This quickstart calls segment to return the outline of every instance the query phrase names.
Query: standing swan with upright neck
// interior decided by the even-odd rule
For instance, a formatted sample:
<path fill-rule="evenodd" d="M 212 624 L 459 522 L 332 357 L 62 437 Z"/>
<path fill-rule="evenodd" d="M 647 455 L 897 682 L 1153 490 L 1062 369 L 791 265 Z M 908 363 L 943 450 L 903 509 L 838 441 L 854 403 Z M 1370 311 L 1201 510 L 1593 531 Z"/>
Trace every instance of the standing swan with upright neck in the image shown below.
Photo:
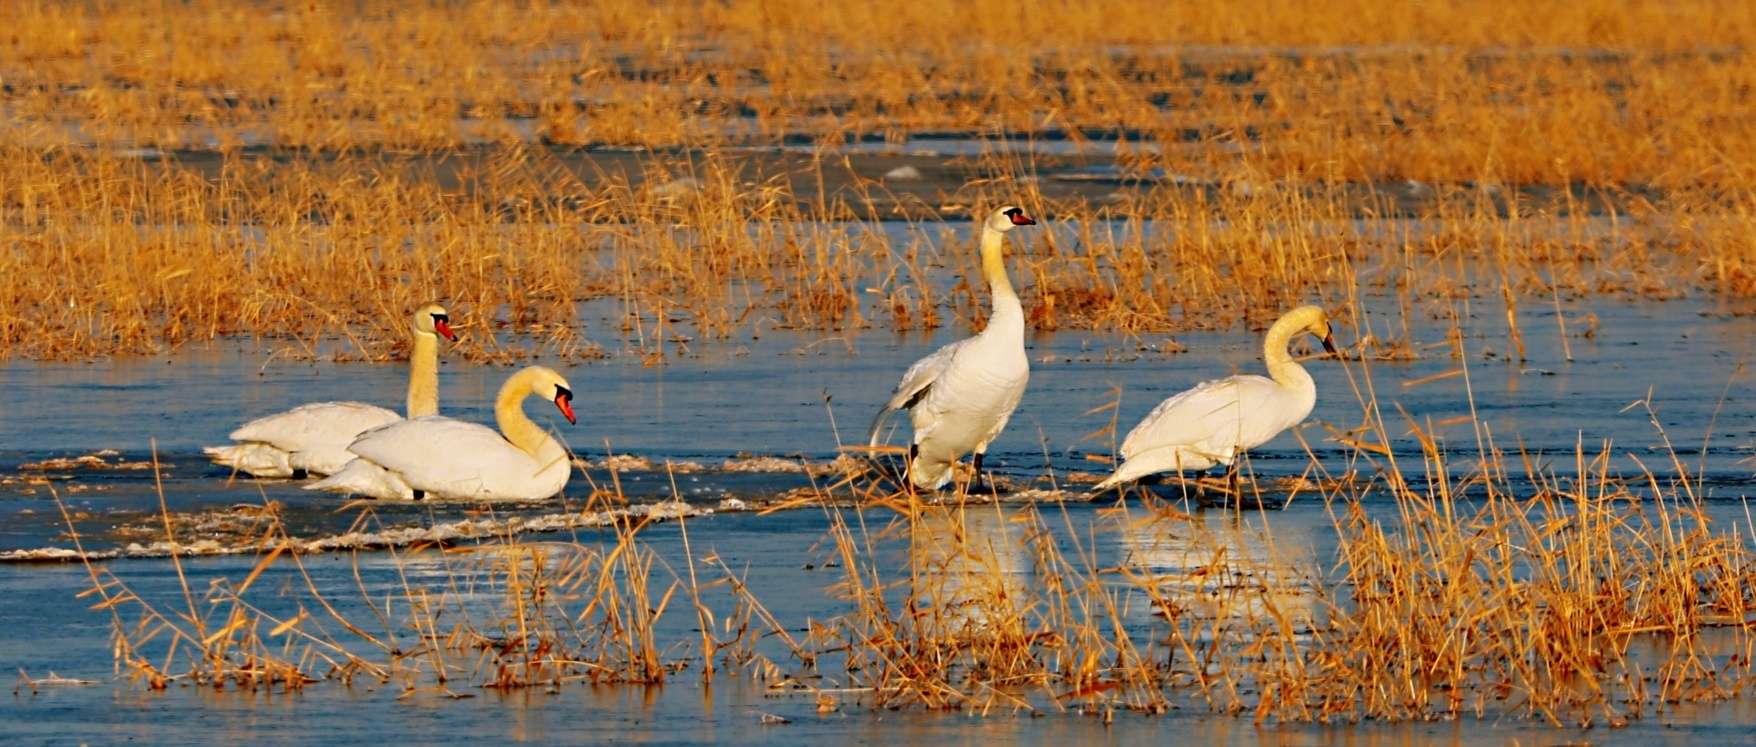
<path fill-rule="evenodd" d="M 983 457 L 989 444 L 1004 428 L 1029 383 L 1029 365 L 1024 346 L 1024 318 L 1021 305 L 1007 275 L 1003 255 L 1003 236 L 1015 228 L 1037 224 L 1020 207 L 1006 206 L 993 211 L 982 225 L 980 244 L 982 270 L 991 290 L 993 309 L 985 330 L 972 337 L 952 343 L 911 365 L 869 429 L 869 443 L 876 447 L 890 412 L 907 409 L 914 430 L 908 465 L 908 478 L 917 489 L 937 490 L 951 479 L 954 464 L 965 454 L 974 451 L 975 482 L 981 482 Z"/>
<path fill-rule="evenodd" d="M 346 448 L 361 432 L 402 419 L 394 412 L 377 406 L 356 402 L 319 402 L 249 421 L 228 436 L 237 444 L 203 449 L 213 462 L 257 477 L 302 478 L 309 474 L 323 475 L 335 473 L 354 457 Z M 412 343 L 407 398 L 407 417 L 412 418 L 438 414 L 438 337 L 456 341 L 445 307 L 431 302 L 416 310 L 411 320 Z"/>
<path fill-rule="evenodd" d="M 1316 387 L 1310 375 L 1290 355 L 1287 347 L 1293 336 L 1303 331 L 1319 337 L 1327 353 L 1335 354 L 1330 321 L 1320 306 L 1303 306 L 1285 313 L 1266 333 L 1263 353 L 1270 376 L 1239 375 L 1204 383 L 1164 401 L 1128 434 L 1119 451 L 1124 460 L 1110 477 L 1094 486 L 1094 492 L 1160 472 L 1198 472 L 1217 465 L 1232 465 L 1236 457 L 1303 421 L 1315 407 Z"/>
<path fill-rule="evenodd" d="M 507 380 L 496 398 L 495 413 L 500 432 L 476 424 L 438 416 L 395 422 L 363 433 L 349 448 L 358 457 L 332 476 L 306 486 L 310 490 L 357 494 L 384 499 L 410 499 L 535 500 L 555 496 L 567 483 L 572 467 L 567 449 L 526 415 L 521 404 L 531 395 L 552 401 L 571 424 L 577 422 L 571 404 L 573 394 L 566 380 L 550 369 L 534 365 L 521 370 Z"/>

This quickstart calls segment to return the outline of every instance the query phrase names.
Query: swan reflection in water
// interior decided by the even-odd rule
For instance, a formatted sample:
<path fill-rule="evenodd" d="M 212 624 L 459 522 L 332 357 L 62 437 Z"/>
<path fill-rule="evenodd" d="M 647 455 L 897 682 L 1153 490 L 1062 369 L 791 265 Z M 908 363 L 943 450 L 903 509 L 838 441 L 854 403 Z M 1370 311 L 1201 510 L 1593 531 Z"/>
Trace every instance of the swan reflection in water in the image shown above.
<path fill-rule="evenodd" d="M 1265 514 L 1241 514 L 1231 511 L 1203 511 L 1190 515 L 1168 510 L 1153 513 L 1118 516 L 1116 529 L 1103 535 L 1115 538 L 1122 570 L 1151 601 L 1152 614 L 1201 621 L 1254 621 L 1268 619 L 1283 619 L 1301 634 L 1325 623 L 1329 604 L 1318 581 L 1322 568 L 1313 549 L 1307 543 L 1275 538 Z"/>
<path fill-rule="evenodd" d="M 975 633 L 1001 626 L 1020 625 L 1029 605 L 1026 574 L 1030 567 L 1030 550 L 1025 546 L 1026 530 L 1034 524 L 1013 521 L 1020 513 L 995 504 L 964 506 L 924 506 L 912 518 L 908 557 L 916 606 L 933 612 L 931 622 L 949 627 L 944 632 Z"/>

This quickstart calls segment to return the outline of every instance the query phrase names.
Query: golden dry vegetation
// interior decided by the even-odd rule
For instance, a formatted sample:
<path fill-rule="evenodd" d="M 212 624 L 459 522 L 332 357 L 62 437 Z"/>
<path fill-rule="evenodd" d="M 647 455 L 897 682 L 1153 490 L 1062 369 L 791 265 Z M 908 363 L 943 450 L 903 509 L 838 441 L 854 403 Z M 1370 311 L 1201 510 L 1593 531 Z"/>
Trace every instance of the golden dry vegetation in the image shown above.
<path fill-rule="evenodd" d="M 733 674 L 761 681 L 771 695 L 814 700 L 820 710 L 914 708 L 989 713 L 1161 714 L 1188 707 L 1282 723 L 1529 718 L 1567 726 L 1617 726 L 1686 703 L 1739 699 L 1754 685 L 1756 557 L 1738 530 L 1714 525 L 1687 470 L 1616 477 L 1604 452 L 1577 451 L 1574 464 L 1532 468 L 1529 455 L 1492 451 L 1457 465 L 1423 433 L 1422 465 L 1360 457 L 1332 476 L 1314 462 L 1302 498 L 1327 503 L 1338 542 L 1333 560 L 1276 541 L 1274 513 L 1185 512 L 1189 504 L 1144 493 L 1097 513 L 1041 504 L 921 503 L 890 494 L 890 482 L 859 471 L 837 474 L 793 499 L 793 508 L 821 512 L 829 531 L 805 559 L 815 588 L 788 592 L 754 577 L 767 572 L 722 558 L 697 517 L 655 539 L 644 517 L 556 541 L 514 536 L 392 551 L 394 560 L 314 575 L 303 549 L 267 504 L 252 540 L 257 559 L 246 577 L 185 578 L 172 514 L 165 514 L 162 539 L 183 584 L 141 594 L 124 565 L 87 562 L 93 606 L 111 619 L 118 666 L 130 680 L 156 691 L 179 683 L 262 692 L 292 691 L 325 681 L 390 685 L 407 695 L 668 681 Z M 575 511 L 582 521 L 627 499 L 606 486 Z M 799 618 L 799 593 L 836 599 L 832 613 Z M 1374 516 L 1361 499 L 1393 493 L 1399 508 Z M 380 529 L 370 503 L 361 503 L 356 530 Z"/>
<path fill-rule="evenodd" d="M 755 334 L 769 328 L 917 327 L 978 321 L 982 307 L 960 221 L 1002 201 L 1051 217 L 1050 229 L 1017 237 L 1014 262 L 1036 327 L 1161 331 L 1222 326 L 1306 299 L 1336 303 L 1367 292 L 1399 295 L 1412 304 L 1472 287 L 1514 295 L 1756 293 L 1750 43 L 1756 11 L 1737 2 L 1522 3 L 1500 0 L 1413 4 L 1249 2 L 674 3 L 33 2 L 19 5 L 0 34 L 0 278 L 0 352 L 58 358 L 153 351 L 188 341 L 245 335 L 281 336 L 288 355 L 383 359 L 396 356 L 406 308 L 443 298 L 471 333 L 460 350 L 471 357 L 663 355 L 663 339 Z M 922 186 L 884 180 L 883 158 L 858 160 L 842 144 L 958 132 L 997 143 L 986 155 L 951 158 Z M 1113 166 L 1115 179 L 1094 185 L 1056 179 L 1067 166 Z M 595 299 L 623 321 L 587 328 L 578 304 Z M 919 229 L 905 234 L 848 219 L 895 217 Z M 1000 147 L 1000 143 L 1072 142 L 1059 150 Z M 793 152 L 739 148 L 787 143 Z"/>
<path fill-rule="evenodd" d="M 0 35 L 0 354 L 49 357 L 142 353 L 192 341 L 262 335 L 296 356 L 395 358 L 409 307 L 442 298 L 468 337 L 457 349 L 476 360 L 633 353 L 661 360 L 670 341 L 817 329 L 978 323 L 985 303 L 963 218 L 1006 201 L 1051 219 L 1014 235 L 1012 265 L 1036 327 L 1161 332 L 1265 320 L 1293 302 L 1391 296 L 1412 316 L 1469 293 L 1516 308 L 1526 296 L 1756 294 L 1755 6 L 1736 2 L 1293 2 L 1274 0 L 940 2 L 246 3 L 19 3 Z M 1282 556 L 1266 538 L 1156 500 L 1111 512 L 1090 531 L 1052 508 L 904 506 L 857 475 L 812 492 L 802 504 L 826 512 L 843 614 L 795 620 L 699 544 L 671 566 L 633 525 L 596 542 L 500 541 L 446 551 L 444 581 L 401 588 L 395 611 L 348 615 L 326 600 L 370 595 L 311 582 L 277 524 L 264 532 L 255 573 L 171 600 L 140 598 L 117 566 L 91 565 L 91 598 L 113 617 L 118 661 L 143 683 L 282 688 L 364 677 L 416 691 L 661 681 L 683 672 L 740 671 L 836 705 L 1160 713 L 1185 701 L 1268 720 L 1432 719 L 1511 712 L 1566 723 L 1614 724 L 1686 701 L 1737 697 L 1750 688 L 1753 553 L 1738 532 L 1708 522 L 1686 467 L 1621 478 L 1583 449 L 1570 470 L 1518 467 L 1523 455 L 1484 448 L 1475 465 L 1455 466 L 1416 423 L 1383 424 L 1368 397 L 1355 462 L 1307 475 L 1333 509 L 1340 565 Z M 910 136 L 947 133 L 989 139 L 983 154 L 923 160 L 906 155 Z M 1383 445 L 1410 429 L 1428 444 L 1419 464 L 1399 464 Z M 889 162 L 938 168 L 923 184 L 884 179 Z M 1099 565 L 1085 539 L 1128 546 L 1124 562 Z M 1360 499 L 1394 496 L 1395 521 L 1361 514 Z M 1056 178 L 1089 166 L 1114 168 L 1107 182 Z M 899 155 L 861 156 L 846 145 L 892 143 Z M 293 600 L 258 601 L 270 573 Z"/>

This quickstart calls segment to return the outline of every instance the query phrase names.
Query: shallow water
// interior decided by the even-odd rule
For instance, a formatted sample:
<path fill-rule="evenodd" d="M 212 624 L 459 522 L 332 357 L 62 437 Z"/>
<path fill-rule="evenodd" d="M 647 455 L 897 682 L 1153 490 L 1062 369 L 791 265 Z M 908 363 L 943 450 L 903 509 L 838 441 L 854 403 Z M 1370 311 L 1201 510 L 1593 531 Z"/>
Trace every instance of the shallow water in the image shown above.
<path fill-rule="evenodd" d="M 1337 332 L 1343 346 L 1364 334 L 1393 339 L 1408 325 L 1408 343 L 1423 356 L 1415 361 L 1307 361 L 1321 397 L 1301 435 L 1331 474 L 1373 468 L 1332 436 L 1361 426 L 1366 401 L 1375 396 L 1400 459 L 1419 457 L 1418 445 L 1398 408 L 1441 440 L 1456 461 L 1466 464 L 1485 447 L 1532 451 L 1566 474 L 1578 446 L 1593 455 L 1612 442 L 1616 468 L 1638 474 L 1641 464 L 1662 475 L 1673 470 L 1665 439 L 1691 470 L 1701 470 L 1713 498 L 1737 498 L 1748 489 L 1756 437 L 1756 408 L 1742 407 L 1747 365 L 1756 354 L 1756 319 L 1687 300 L 1661 304 L 1587 300 L 1566 303 L 1568 362 L 1554 310 L 1527 303 L 1519 316 L 1528 360 L 1511 361 L 1503 306 L 1461 303 L 1439 309 L 1463 321 L 1462 359 L 1453 357 L 1447 322 L 1373 311 Z M 314 400 L 362 400 L 399 410 L 406 375 L 402 366 L 284 362 L 265 344 L 180 351 L 161 357 L 66 363 L 15 361 L 0 367 L 0 471 L 16 479 L 0 488 L 0 551 L 30 546 L 44 535 L 19 529 L 20 512 L 53 513 L 47 489 L 15 478 L 49 478 L 76 511 L 158 507 L 151 470 L 19 469 L 20 465 L 110 449 L 119 453 L 107 462 L 162 460 L 166 499 L 175 508 L 223 506 L 262 498 L 327 506 L 333 497 L 309 496 L 289 482 L 236 480 L 198 454 L 246 420 Z M 613 453 L 710 467 L 675 477 L 683 497 L 695 503 L 764 495 L 810 483 L 803 474 L 753 474 L 710 469 L 741 456 L 773 456 L 822 464 L 863 439 L 872 415 L 909 363 L 968 332 L 955 326 L 927 334 L 854 333 L 817 337 L 771 331 L 759 339 L 700 344 L 663 366 L 645 366 L 633 355 L 560 367 L 578 394 L 579 425 L 569 427 L 552 409 L 529 403 L 526 410 L 589 461 Z M 1040 332 L 1027 341 L 1033 368 L 1029 391 L 1005 433 L 991 446 L 989 467 L 1021 483 L 1104 469 L 1086 455 L 1108 455 L 1116 435 L 1104 432 L 1112 412 L 1091 412 L 1121 397 L 1115 426 L 1125 432 L 1161 399 L 1203 380 L 1261 369 L 1258 332 L 1241 330 L 1163 337 Z M 491 423 L 491 398 L 511 368 L 442 362 L 442 409 L 454 417 Z M 1251 470 L 1272 477 L 1304 474 L 1311 464 L 1298 438 L 1286 434 L 1252 453 Z M 636 499 L 669 495 L 671 478 L 660 471 L 623 473 L 622 486 Z M 586 480 L 575 477 L 569 495 L 587 495 Z M 627 341 L 593 337 L 612 350 Z M 1475 413 L 1482 427 L 1455 421 Z M 1657 424 L 1642 405 L 1649 393 Z"/>
<path fill-rule="evenodd" d="M 0 577 L 0 594 L 16 602 L 0 607 L 0 660 L 40 678 L 50 673 L 95 684 L 21 690 L 0 730 L 11 744 L 114 743 L 132 740 L 182 744 L 354 744 L 364 742 L 430 743 L 472 740 L 559 743 L 758 744 L 774 740 L 870 744 L 1014 742 L 1029 744 L 1131 744 L 1198 739 L 1224 745 L 1400 744 L 1493 744 L 1756 743 L 1746 725 L 1755 713 L 1745 701 L 1713 706 L 1679 705 L 1620 729 L 1559 728 L 1520 718 L 1401 724 L 1254 725 L 1249 718 L 1210 714 L 1199 703 L 1186 703 L 1161 717 L 1119 713 L 1108 726 L 1097 716 L 1051 709 L 1042 717 L 1001 710 L 985 714 L 872 710 L 848 702 L 835 712 L 819 713 L 812 695 L 770 688 L 770 682 L 739 675 L 702 680 L 695 669 L 677 673 L 663 687 L 572 685 L 505 692 L 452 684 L 461 701 L 429 690 L 405 695 L 400 685 L 362 678 L 351 685 L 321 683 L 296 693 L 250 693 L 174 685 L 162 695 L 109 679 L 108 620 L 70 593 L 86 585 L 84 568 L 69 564 L 10 566 Z M 689 520 L 697 555 L 716 554 L 745 577 L 767 605 L 793 622 L 837 613 L 826 587 L 842 578 L 817 542 L 828 526 L 821 511 L 805 510 L 766 516 L 739 514 Z M 464 562 L 441 552 L 307 555 L 303 567 L 350 619 L 370 620 L 352 589 L 356 571 L 367 594 L 394 602 L 396 590 L 451 576 Z M 1253 536 L 1270 522 L 1277 544 L 1324 551 L 1323 512 L 1314 505 L 1234 519 L 1215 516 L 1208 523 L 1214 531 Z M 110 565 L 136 593 L 169 611 L 179 610 L 182 585 L 170 560 L 138 560 Z M 185 561 L 181 571 L 198 590 L 214 577 L 241 578 L 254 565 L 250 559 L 200 558 Z M 256 597 L 266 613 L 285 615 L 300 594 L 283 564 L 256 583 L 282 592 Z M 974 507 L 963 523 L 974 533 L 1006 532 L 1008 508 Z M 677 562 L 680 528 L 672 523 L 648 529 L 644 540 Z M 692 616 L 672 613 L 655 638 L 688 639 Z M 1052 519 L 1084 526 L 1098 509 L 1081 504 L 1051 511 Z M 1096 547 L 1102 563 L 1140 548 L 1132 545 Z M 573 539 L 588 544 L 615 541 L 606 534 L 582 533 Z M 895 569 L 909 561 L 882 553 L 885 566 Z M 409 646 L 412 634 L 391 632 Z M 1145 624 L 1145 610 L 1130 624 Z"/>
<path fill-rule="evenodd" d="M 424 694 L 397 701 L 395 688 L 320 684 L 294 695 L 257 695 L 178 688 L 158 696 L 112 681 L 108 617 L 73 595 L 90 584 L 82 566 L 0 564 L 0 667 L 98 681 L 99 685 L 23 690 L 1 731 L 9 743 L 165 741 L 166 728 L 199 718 L 203 729 L 176 731 L 181 743 L 327 743 L 365 739 L 566 741 L 755 742 L 776 739 L 874 743 L 1010 740 L 1028 743 L 1117 742 L 1195 736 L 1225 744 L 1393 743 L 1750 742 L 1748 704 L 1681 707 L 1614 731 L 1552 729 L 1528 720 L 1336 727 L 1265 727 L 1189 706 L 1163 717 L 1119 716 L 1112 725 L 1068 712 L 1047 717 L 846 710 L 820 716 L 809 696 L 775 695 L 758 682 L 720 678 L 705 686 L 691 669 L 660 689 L 581 686 L 456 701 Z M 1407 326 L 1418 361 L 1309 360 L 1320 402 L 1301 435 L 1325 473 L 1371 472 L 1382 458 L 1357 455 L 1331 437 L 1359 426 L 1373 391 L 1405 470 L 1419 471 L 1419 450 L 1397 407 L 1441 438 L 1460 472 L 1484 446 L 1527 451 L 1558 474 L 1572 473 L 1576 448 L 1593 456 L 1611 440 L 1616 472 L 1671 474 L 1672 454 L 1705 477 L 1709 511 L 1723 522 L 1744 522 L 1756 413 L 1741 395 L 1756 342 L 1756 321 L 1700 302 L 1564 301 L 1569 363 L 1553 308 L 1527 302 L 1519 314 L 1528 360 L 1510 363 L 1504 308 L 1493 299 L 1435 307 L 1463 319 L 1463 358 L 1452 358 L 1446 323 L 1375 309 L 1337 332 L 1344 346 L 1368 330 L 1381 338 Z M 279 500 L 288 530 L 307 539 L 344 533 L 359 514 L 335 496 L 304 492 L 296 482 L 236 480 L 198 455 L 244 420 L 310 400 L 360 399 L 398 408 L 405 374 L 399 365 L 292 363 L 270 358 L 271 344 L 182 350 L 163 357 L 72 363 L 11 362 L 0 373 L 0 552 L 70 546 L 53 487 L 92 550 L 152 540 L 160 499 L 179 516 Z M 812 482 L 801 472 L 730 472 L 720 466 L 754 454 L 822 464 L 862 437 L 871 415 L 909 363 L 968 330 L 951 328 L 929 335 L 857 334 L 825 338 L 770 332 L 761 339 L 708 344 L 654 368 L 629 355 L 562 368 L 577 392 L 577 427 L 532 402 L 528 410 L 594 463 L 610 452 L 704 467 L 673 476 L 681 499 L 705 509 L 731 498 L 759 501 Z M 1120 397 L 1119 428 L 1124 432 L 1160 399 L 1199 381 L 1260 367 L 1257 332 L 1180 334 L 1186 353 L 1165 353 L 1167 339 L 1060 333 L 1031 338 L 1032 385 L 1011 426 L 991 449 L 989 466 L 1018 486 L 1047 487 L 1074 472 L 1102 472 L 1086 455 L 1109 453 L 1108 411 L 1090 412 Z M 687 521 L 697 557 L 708 547 L 734 568 L 749 568 L 751 589 L 783 619 L 794 622 L 836 614 L 822 509 L 771 513 L 716 513 Z M 1247 516 L 1248 527 L 1272 526 L 1272 544 L 1247 531 L 1232 546 L 1331 566 L 1335 539 L 1328 507 L 1307 492 L 1280 511 Z M 334 588 L 350 589 L 356 563 L 371 588 L 394 589 L 399 573 L 444 572 L 444 553 L 428 552 L 309 555 L 305 564 Z M 511 369 L 447 362 L 442 370 L 442 407 L 450 415 L 487 422 L 492 394 Z M 1287 434 L 1252 454 L 1249 469 L 1270 487 L 1314 470 L 1300 439 Z M 175 601 L 182 593 L 169 560 L 128 560 L 106 565 L 145 597 Z M 1187 564 L 1176 545 L 1113 532 L 1098 552 L 1100 565 L 1131 554 L 1162 570 Z M 461 519 L 468 506 L 382 503 L 374 508 L 383 524 L 431 525 Z M 186 559 L 191 588 L 248 574 L 255 559 L 244 556 Z M 501 515 L 534 515 L 578 508 L 593 484 L 609 485 L 610 472 L 595 466 L 572 481 L 562 503 L 498 509 Z M 162 471 L 72 467 L 20 470 L 23 464 L 111 449 L 105 464 L 150 461 L 155 449 Z M 648 503 L 673 495 L 671 474 L 636 470 L 616 475 L 629 499 Z M 1100 507 L 1081 502 L 1077 484 L 1065 505 L 1042 510 L 1074 536 L 1099 521 Z M 680 527 L 666 523 L 642 535 L 663 554 L 680 553 Z M 590 543 L 614 540 L 605 529 L 577 529 L 558 536 Z M 977 512 L 969 530 L 1009 533 L 1006 522 Z M 670 640 L 688 640 L 691 618 L 672 613 Z M 1367 510 L 1388 517 L 1396 506 L 1369 494 Z M 1144 603 L 1129 624 L 1151 624 Z M 1657 424 L 1644 407 L 1627 407 L 1650 396 Z M 1595 334 L 1583 336 L 1586 315 L 1596 316 Z M 1473 412 L 1480 421 L 1442 424 Z M 765 726 L 763 713 L 792 720 Z M 1405 385 L 1462 369 L 1463 375 Z"/>

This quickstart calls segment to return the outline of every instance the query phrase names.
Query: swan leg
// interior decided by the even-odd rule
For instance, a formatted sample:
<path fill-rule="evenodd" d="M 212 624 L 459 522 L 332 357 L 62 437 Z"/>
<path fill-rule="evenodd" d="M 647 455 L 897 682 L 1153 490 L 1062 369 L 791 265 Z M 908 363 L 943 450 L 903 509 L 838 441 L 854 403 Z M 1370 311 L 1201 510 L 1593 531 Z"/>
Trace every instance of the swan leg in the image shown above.
<path fill-rule="evenodd" d="M 412 496 L 412 500 L 424 500 L 426 492 L 420 489 L 413 489 L 411 492 Z"/>
<path fill-rule="evenodd" d="M 911 507 L 918 492 L 913 479 L 915 467 L 915 463 L 919 453 L 919 443 L 911 443 L 905 461 L 902 479 L 903 487 L 910 497 Z"/>
<path fill-rule="evenodd" d="M 991 480 L 986 479 L 983 467 L 985 452 L 977 451 L 973 454 L 972 463 L 974 476 L 967 490 L 967 494 L 980 494 L 993 495 L 998 494 L 999 490 Z"/>
<path fill-rule="evenodd" d="M 1207 476 L 1211 469 L 1201 471 L 1197 479 L 1197 500 L 1200 505 L 1222 507 L 1230 503 L 1236 504 L 1241 502 L 1241 475 L 1238 461 L 1227 464 L 1224 472 L 1217 482 L 1221 485 L 1210 486 Z M 1220 494 L 1216 497 L 1209 497 L 1209 490 Z"/>
<path fill-rule="evenodd" d="M 291 471 L 290 479 L 297 480 L 301 480 L 308 479 L 309 473 L 307 469 L 301 468 L 296 468 Z"/>

